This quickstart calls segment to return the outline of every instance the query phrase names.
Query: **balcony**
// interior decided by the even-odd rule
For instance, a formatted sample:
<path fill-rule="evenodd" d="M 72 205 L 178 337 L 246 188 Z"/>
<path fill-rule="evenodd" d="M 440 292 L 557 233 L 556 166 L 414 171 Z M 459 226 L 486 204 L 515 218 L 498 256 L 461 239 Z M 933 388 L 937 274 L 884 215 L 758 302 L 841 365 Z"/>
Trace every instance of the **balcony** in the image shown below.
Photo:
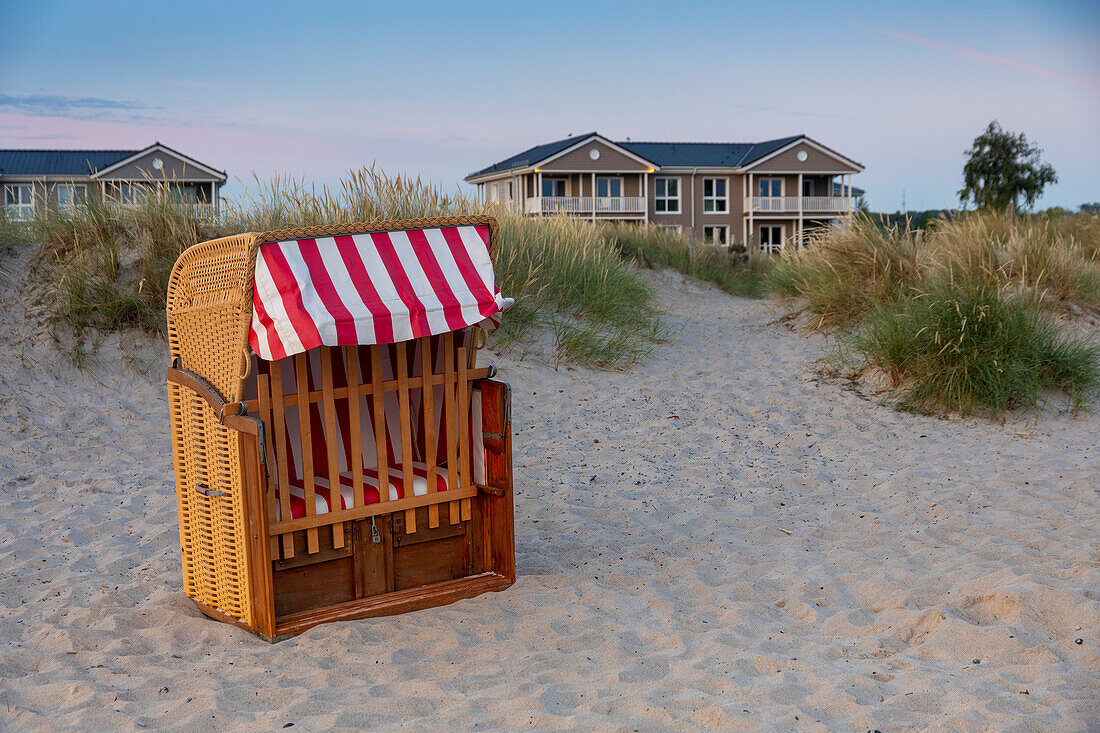
<path fill-rule="evenodd" d="M 851 198 L 842 196 L 808 196 L 804 197 L 792 196 L 754 196 L 746 201 L 745 212 L 762 213 L 786 213 L 797 214 L 800 210 L 805 214 L 827 213 L 842 214 L 851 213 Z"/>
<path fill-rule="evenodd" d="M 617 197 L 531 197 L 527 199 L 526 212 L 530 214 L 558 213 L 581 214 L 643 214 L 646 210 L 646 201 L 644 197 L 637 196 Z"/>

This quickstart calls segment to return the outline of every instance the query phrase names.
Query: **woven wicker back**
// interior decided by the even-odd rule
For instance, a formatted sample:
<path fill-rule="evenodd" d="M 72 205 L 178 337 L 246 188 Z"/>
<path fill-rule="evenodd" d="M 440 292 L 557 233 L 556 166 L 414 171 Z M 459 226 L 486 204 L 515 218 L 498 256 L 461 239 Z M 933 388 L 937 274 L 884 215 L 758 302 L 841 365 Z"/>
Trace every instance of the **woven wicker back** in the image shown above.
<path fill-rule="evenodd" d="M 228 402 L 238 402 L 248 359 L 248 335 L 252 314 L 254 271 L 256 254 L 261 238 L 258 234 L 248 233 L 201 243 L 188 249 L 181 255 L 172 272 L 167 293 L 167 323 L 171 359 L 181 358 L 184 368 L 201 376 Z"/>

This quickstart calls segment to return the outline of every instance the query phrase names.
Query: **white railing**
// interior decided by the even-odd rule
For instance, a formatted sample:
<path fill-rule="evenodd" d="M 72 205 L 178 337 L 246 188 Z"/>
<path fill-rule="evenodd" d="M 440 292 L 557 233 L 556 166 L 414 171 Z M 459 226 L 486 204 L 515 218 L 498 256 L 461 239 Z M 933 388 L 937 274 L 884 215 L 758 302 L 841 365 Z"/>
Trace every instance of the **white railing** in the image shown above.
<path fill-rule="evenodd" d="M 527 199 L 527 213 L 594 213 L 643 213 L 646 209 L 646 201 L 644 197 L 637 196 L 617 197 L 592 197 L 532 197 Z"/>
<path fill-rule="evenodd" d="M 851 201 L 849 197 L 837 196 L 809 196 L 805 197 L 791 196 L 773 196 L 767 197 L 753 196 L 747 206 L 751 206 L 751 212 L 798 212 L 800 208 L 804 212 L 848 213 L 851 209 Z"/>

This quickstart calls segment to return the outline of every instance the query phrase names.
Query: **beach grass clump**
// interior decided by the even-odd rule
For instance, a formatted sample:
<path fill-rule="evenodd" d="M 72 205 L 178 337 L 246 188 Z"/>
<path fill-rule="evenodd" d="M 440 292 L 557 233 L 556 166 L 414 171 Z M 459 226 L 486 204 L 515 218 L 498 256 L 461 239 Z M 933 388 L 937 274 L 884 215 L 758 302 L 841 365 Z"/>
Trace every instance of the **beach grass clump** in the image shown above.
<path fill-rule="evenodd" d="M 1099 217 L 1076 215 L 1051 216 L 1046 214 L 1020 217 L 1014 230 L 1007 217 L 993 213 L 978 212 L 939 223 L 931 235 L 932 259 L 939 267 L 992 279 L 1027 290 L 1051 305 L 1071 305 L 1094 309 L 1100 308 L 1100 226 L 1094 225 Z"/>
<path fill-rule="evenodd" d="M 663 337 L 651 288 L 626 266 L 617 249 L 590 223 L 563 216 L 528 218 L 513 214 L 498 215 L 501 228 L 496 257 L 496 271 L 502 290 L 517 301 L 504 320 L 501 336 L 506 340 L 522 340 L 536 325 L 554 333 L 554 350 L 559 357 L 605 368 L 624 368 L 648 353 L 653 343 Z"/>
<path fill-rule="evenodd" d="M 1096 397 L 1100 379 L 1100 347 L 1088 340 L 1064 334 L 1053 315 L 1032 295 L 1014 291 L 988 278 L 941 278 L 915 297 L 878 306 L 846 341 L 844 350 L 858 359 L 861 370 L 874 370 L 886 376 L 889 388 L 897 394 L 899 407 L 923 412 L 996 413 L 1014 408 L 1038 406 L 1043 392 L 1063 393 L 1075 411 Z"/>
<path fill-rule="evenodd" d="M 225 227 L 236 232 L 262 232 L 290 228 L 329 225 L 344 223 L 470 215 L 486 213 L 485 209 L 458 192 L 448 193 L 439 186 L 408 176 L 391 176 L 373 166 L 351 171 L 333 187 L 325 186 L 317 187 L 295 178 L 277 175 L 265 181 L 254 175 L 251 183 L 240 196 L 228 203 L 222 220 Z"/>
<path fill-rule="evenodd" d="M 197 242 L 236 233 L 349 222 L 492 214 L 501 222 L 495 257 L 501 291 L 517 300 L 496 337 L 502 342 L 531 339 L 539 329 L 554 335 L 550 351 L 558 357 L 601 368 L 623 368 L 645 354 L 661 333 L 651 290 L 621 259 L 617 249 L 589 223 L 567 218 L 529 219 L 492 205 L 484 205 L 415 178 L 388 176 L 380 170 L 368 168 L 351 172 L 337 187 L 318 189 L 290 178 L 255 179 L 252 191 L 226 205 L 224 214 L 216 220 L 198 215 L 192 207 L 165 192 L 150 191 L 138 205 L 122 207 L 90 196 L 87 204 L 72 210 L 43 212 L 33 227 L 43 244 L 38 269 L 51 286 L 54 323 L 69 326 L 79 336 L 89 329 L 111 331 L 134 327 L 155 332 L 163 329 L 166 288 L 173 264 L 184 249 Z"/>
<path fill-rule="evenodd" d="M 628 222 L 615 222 L 603 225 L 603 233 L 619 251 L 622 257 L 650 267 L 667 267 L 678 271 L 690 277 L 712 283 L 728 294 L 752 298 L 764 298 L 768 259 L 760 258 L 750 261 L 743 253 L 707 244 L 697 244 L 693 255 L 691 242 L 680 233 L 672 229 L 654 226 L 645 226 Z"/>
<path fill-rule="evenodd" d="M 193 207 L 164 192 L 153 190 L 140 203 L 127 207 L 119 207 L 91 197 L 85 204 L 70 210 L 41 212 L 34 223 L 35 236 L 43 243 L 37 268 L 51 285 L 52 315 L 55 324 L 66 324 L 78 335 L 90 328 L 105 331 L 133 328 L 154 331 L 163 330 L 166 289 L 172 266 L 182 250 L 196 242 L 220 236 L 223 232 L 215 221 L 198 215 Z"/>
<path fill-rule="evenodd" d="M 1100 352 L 1094 342 L 1070 334 L 1058 320 L 1059 313 L 1079 314 L 1100 309 L 1100 273 L 1095 216 L 1022 215 L 1014 222 L 1004 214 L 978 212 L 936 220 L 923 230 L 877 224 L 868 217 L 856 217 L 849 226 L 822 233 L 804 250 L 781 255 L 768 281 L 795 313 L 807 311 L 815 315 L 809 325 L 818 329 L 842 329 L 834 352 L 824 363 L 854 376 L 881 374 L 900 407 L 926 412 L 997 412 L 1023 406 L 1036 406 L 1044 392 L 1063 393 L 1074 411 L 1096 398 L 1100 367 Z"/>
<path fill-rule="evenodd" d="M 824 230 L 812 236 L 807 247 L 785 251 L 778 256 L 767 277 L 768 288 L 774 293 L 814 315 L 814 328 L 829 329 L 847 325 L 881 304 L 897 301 L 907 296 L 921 279 L 923 266 L 923 249 L 916 233 L 903 226 L 880 226 L 869 216 L 857 213 L 848 227 Z"/>
<path fill-rule="evenodd" d="M 14 247 L 26 244 L 33 240 L 33 232 L 30 223 L 12 219 L 6 207 L 0 205 L 0 251 L 7 247 Z"/>

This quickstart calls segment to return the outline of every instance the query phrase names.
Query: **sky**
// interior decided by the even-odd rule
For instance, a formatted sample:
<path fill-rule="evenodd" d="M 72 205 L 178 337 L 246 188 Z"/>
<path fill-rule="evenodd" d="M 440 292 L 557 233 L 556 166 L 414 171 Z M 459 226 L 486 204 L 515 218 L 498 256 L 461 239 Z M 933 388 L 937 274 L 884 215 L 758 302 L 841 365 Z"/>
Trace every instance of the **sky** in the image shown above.
<path fill-rule="evenodd" d="M 230 174 L 228 193 L 247 191 L 253 174 L 263 179 L 277 173 L 329 185 L 350 169 L 374 163 L 389 173 L 408 173 L 456 189 L 465 175 L 534 145 L 595 129 L 612 140 L 751 142 L 804 133 L 866 166 L 853 180 L 876 211 L 957 206 L 965 149 L 992 119 L 1036 142 L 1060 176 L 1038 205 L 1075 207 L 1100 195 L 1100 2 L 858 2 L 756 3 L 704 2 L 320 2 L 36 2 L 0 0 L 0 148 L 142 148 L 157 140 Z"/>

